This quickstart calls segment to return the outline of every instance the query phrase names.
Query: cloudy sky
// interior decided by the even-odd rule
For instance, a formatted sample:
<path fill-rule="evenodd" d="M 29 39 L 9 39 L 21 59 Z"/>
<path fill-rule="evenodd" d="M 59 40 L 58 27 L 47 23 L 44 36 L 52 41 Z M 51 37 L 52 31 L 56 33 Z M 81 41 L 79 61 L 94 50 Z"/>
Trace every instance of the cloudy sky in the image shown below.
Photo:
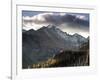
<path fill-rule="evenodd" d="M 89 35 L 89 14 L 87 13 L 69 13 L 61 12 L 63 13 L 59 12 L 48 12 L 32 11 L 22 11 L 22 19 L 23 29 L 29 30 L 30 29 L 38 30 L 39 29 L 44 26 L 53 25 L 57 26 L 57 27 L 63 31 L 68 33 L 71 34 L 77 33 L 85 37 L 88 37 Z"/>

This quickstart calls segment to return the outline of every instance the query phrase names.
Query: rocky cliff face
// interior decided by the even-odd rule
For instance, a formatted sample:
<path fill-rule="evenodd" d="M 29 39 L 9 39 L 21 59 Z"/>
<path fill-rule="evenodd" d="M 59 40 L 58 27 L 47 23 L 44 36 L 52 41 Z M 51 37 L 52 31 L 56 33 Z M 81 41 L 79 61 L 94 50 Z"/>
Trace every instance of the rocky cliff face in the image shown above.
<path fill-rule="evenodd" d="M 65 51 L 69 51 L 80 50 L 81 46 L 87 42 L 88 42 L 88 40 L 80 35 L 76 33 L 77 34 L 71 35 L 66 33 L 57 28 L 55 27 L 57 26 L 50 25 L 47 27 L 43 27 L 40 29 L 36 31 L 32 29 L 28 31 L 23 31 L 22 36 L 22 54 L 23 58 L 22 56 L 23 62 L 22 60 L 23 66 L 23 68 L 27 68 L 29 66 L 33 64 L 35 64 L 39 62 L 46 61 L 51 58 L 58 54 L 61 55 L 59 54 L 61 50 Z"/>

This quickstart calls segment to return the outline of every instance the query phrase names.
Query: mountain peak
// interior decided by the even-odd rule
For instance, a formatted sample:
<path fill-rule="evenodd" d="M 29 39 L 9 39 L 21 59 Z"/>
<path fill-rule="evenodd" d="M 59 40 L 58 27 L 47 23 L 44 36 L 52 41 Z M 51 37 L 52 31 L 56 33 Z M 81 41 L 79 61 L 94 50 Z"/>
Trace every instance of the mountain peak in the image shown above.
<path fill-rule="evenodd" d="M 72 35 L 76 37 L 80 37 L 83 38 L 81 37 L 85 38 L 83 36 L 77 33 L 76 33 Z"/>
<path fill-rule="evenodd" d="M 54 30 L 58 31 L 59 29 L 54 25 L 47 25 L 49 26 L 44 26 L 37 30 L 40 31 L 45 30 L 49 30 L 56 31 Z"/>
<path fill-rule="evenodd" d="M 36 31 L 34 29 L 30 29 L 29 31 Z"/>
<path fill-rule="evenodd" d="M 56 26 L 52 25 L 48 25 L 47 28 L 54 28 L 55 30 Z"/>
<path fill-rule="evenodd" d="M 31 34 L 31 35 L 35 33 L 35 30 L 34 29 L 30 29 L 30 30 L 24 32 L 27 34 Z"/>
<path fill-rule="evenodd" d="M 80 36 L 79 35 L 78 33 L 76 33 L 72 35 L 76 36 Z"/>

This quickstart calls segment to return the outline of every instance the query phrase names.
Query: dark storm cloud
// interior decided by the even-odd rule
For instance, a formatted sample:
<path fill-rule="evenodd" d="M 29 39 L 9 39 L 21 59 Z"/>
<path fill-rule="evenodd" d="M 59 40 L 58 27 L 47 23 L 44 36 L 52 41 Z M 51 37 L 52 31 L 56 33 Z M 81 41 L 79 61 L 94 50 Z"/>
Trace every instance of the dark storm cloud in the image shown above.
<path fill-rule="evenodd" d="M 38 14 L 30 17 L 28 19 L 24 17 L 23 20 L 25 23 L 29 23 L 42 24 L 51 24 L 58 25 L 70 23 L 75 24 L 82 26 L 87 26 L 88 28 L 89 24 L 89 20 L 88 20 L 86 15 L 85 17 L 85 14 L 80 15 L 82 14 L 77 15 L 79 14 L 71 14 L 63 13 L 63 15 L 60 13 L 40 13 L 42 14 Z"/>
<path fill-rule="evenodd" d="M 85 19 L 85 17 L 84 15 L 82 19 L 80 15 L 80 17 L 77 17 L 77 15 L 71 15 L 67 14 L 63 16 L 62 15 L 61 21 L 62 19 L 62 23 L 67 23 L 76 24 L 82 26 L 89 26 L 89 21 Z"/>

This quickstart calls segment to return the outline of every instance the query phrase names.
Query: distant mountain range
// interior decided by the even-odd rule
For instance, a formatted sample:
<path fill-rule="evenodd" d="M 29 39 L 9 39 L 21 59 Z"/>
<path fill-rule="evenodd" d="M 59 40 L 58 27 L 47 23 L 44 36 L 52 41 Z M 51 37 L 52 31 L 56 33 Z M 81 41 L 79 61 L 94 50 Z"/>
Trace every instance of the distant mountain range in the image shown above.
<path fill-rule="evenodd" d="M 60 29 L 53 25 L 48 25 L 46 28 L 45 26 L 41 28 L 36 31 L 32 29 L 27 31 L 25 30 L 22 31 L 22 54 L 23 62 L 22 60 L 23 64 L 22 64 L 24 69 L 25 68 L 32 67 L 29 65 L 35 64 L 39 62 L 49 60 L 47 59 L 51 58 L 59 53 L 59 51 L 63 50 L 64 51 L 71 50 L 75 51 L 76 50 L 80 50 L 80 48 L 81 48 L 83 44 L 87 43 L 89 40 L 89 38 L 86 38 L 76 33 L 72 35 L 68 34 L 67 33 L 60 30 Z"/>

